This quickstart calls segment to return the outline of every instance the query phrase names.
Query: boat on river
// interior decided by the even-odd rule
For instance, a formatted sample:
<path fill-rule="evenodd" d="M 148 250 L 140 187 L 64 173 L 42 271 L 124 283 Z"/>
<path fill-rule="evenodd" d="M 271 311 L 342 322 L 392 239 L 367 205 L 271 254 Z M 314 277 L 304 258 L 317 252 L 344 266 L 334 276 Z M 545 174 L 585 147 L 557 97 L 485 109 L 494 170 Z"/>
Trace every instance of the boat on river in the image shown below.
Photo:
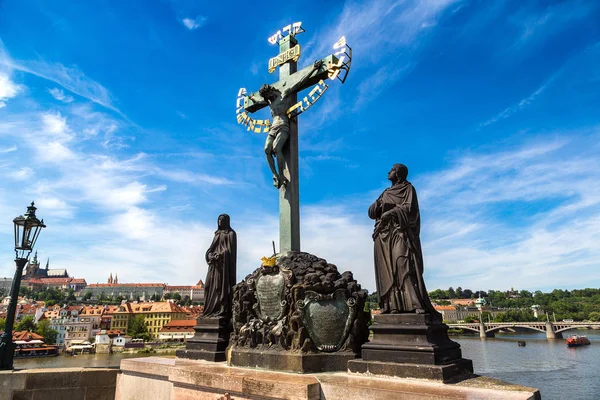
<path fill-rule="evenodd" d="M 590 345 L 591 344 L 589 340 L 586 336 L 572 335 L 566 339 L 566 343 L 568 347 L 577 347 L 581 346 Z"/>

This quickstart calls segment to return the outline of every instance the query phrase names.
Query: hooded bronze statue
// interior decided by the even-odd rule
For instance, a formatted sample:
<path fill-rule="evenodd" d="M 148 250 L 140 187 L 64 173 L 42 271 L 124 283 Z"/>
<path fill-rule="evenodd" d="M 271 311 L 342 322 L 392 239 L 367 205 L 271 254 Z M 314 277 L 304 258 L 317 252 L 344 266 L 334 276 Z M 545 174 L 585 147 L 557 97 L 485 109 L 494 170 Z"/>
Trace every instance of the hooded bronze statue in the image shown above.
<path fill-rule="evenodd" d="M 236 261 L 237 243 L 236 232 L 231 228 L 229 215 L 225 214 L 221 214 L 218 218 L 218 229 L 215 233 L 212 243 L 206 253 L 205 258 L 208 265 L 208 271 L 205 283 L 205 301 L 203 317 L 231 317 L 232 288 L 236 283 Z"/>
<path fill-rule="evenodd" d="M 402 164 L 395 164 L 388 174 L 388 178 L 392 183 L 369 208 L 368 213 L 370 218 L 376 220 L 373 236 L 374 244 L 374 259 L 377 291 L 382 314 L 411 313 L 428 313 L 441 319 L 440 315 L 431 304 L 423 279 L 423 259 L 420 241 L 420 216 L 416 190 L 406 179 L 408 175 L 408 168 Z"/>

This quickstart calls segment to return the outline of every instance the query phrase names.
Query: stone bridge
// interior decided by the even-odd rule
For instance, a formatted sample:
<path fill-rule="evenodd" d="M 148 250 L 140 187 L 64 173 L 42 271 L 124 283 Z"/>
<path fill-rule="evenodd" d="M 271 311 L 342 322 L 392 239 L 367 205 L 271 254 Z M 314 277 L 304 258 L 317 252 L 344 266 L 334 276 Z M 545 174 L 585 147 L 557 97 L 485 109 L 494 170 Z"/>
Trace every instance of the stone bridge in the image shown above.
<path fill-rule="evenodd" d="M 451 328 L 462 329 L 479 333 L 481 338 L 490 337 L 494 337 L 496 331 L 509 328 L 519 328 L 528 329 L 536 331 L 545 332 L 548 339 L 563 338 L 562 332 L 574 329 L 588 328 L 591 329 L 600 329 L 600 322 L 512 322 L 491 322 L 487 323 L 479 322 L 474 323 L 462 323 L 446 324 Z"/>

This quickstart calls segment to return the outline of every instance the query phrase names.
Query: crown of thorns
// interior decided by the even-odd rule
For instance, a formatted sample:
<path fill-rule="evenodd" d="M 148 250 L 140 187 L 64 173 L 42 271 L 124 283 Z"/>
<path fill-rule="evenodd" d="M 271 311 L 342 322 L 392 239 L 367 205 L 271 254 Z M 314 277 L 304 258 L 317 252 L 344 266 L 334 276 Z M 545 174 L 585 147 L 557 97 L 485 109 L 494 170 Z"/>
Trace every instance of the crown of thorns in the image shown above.
<path fill-rule="evenodd" d="M 267 96 L 268 95 L 277 91 L 277 89 L 272 86 L 268 84 L 264 84 L 259 90 L 259 94 L 263 97 Z"/>

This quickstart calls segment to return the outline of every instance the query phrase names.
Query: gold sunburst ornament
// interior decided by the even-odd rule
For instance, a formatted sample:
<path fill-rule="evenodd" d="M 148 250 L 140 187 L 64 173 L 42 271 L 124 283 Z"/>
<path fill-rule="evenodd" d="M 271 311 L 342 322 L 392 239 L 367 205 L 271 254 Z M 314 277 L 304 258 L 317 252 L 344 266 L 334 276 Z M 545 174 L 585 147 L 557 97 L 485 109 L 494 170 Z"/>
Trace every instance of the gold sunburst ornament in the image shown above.
<path fill-rule="evenodd" d="M 275 255 L 271 257 L 266 257 L 266 256 L 261 258 L 262 263 L 262 267 L 272 267 L 276 265 L 276 257 Z"/>

